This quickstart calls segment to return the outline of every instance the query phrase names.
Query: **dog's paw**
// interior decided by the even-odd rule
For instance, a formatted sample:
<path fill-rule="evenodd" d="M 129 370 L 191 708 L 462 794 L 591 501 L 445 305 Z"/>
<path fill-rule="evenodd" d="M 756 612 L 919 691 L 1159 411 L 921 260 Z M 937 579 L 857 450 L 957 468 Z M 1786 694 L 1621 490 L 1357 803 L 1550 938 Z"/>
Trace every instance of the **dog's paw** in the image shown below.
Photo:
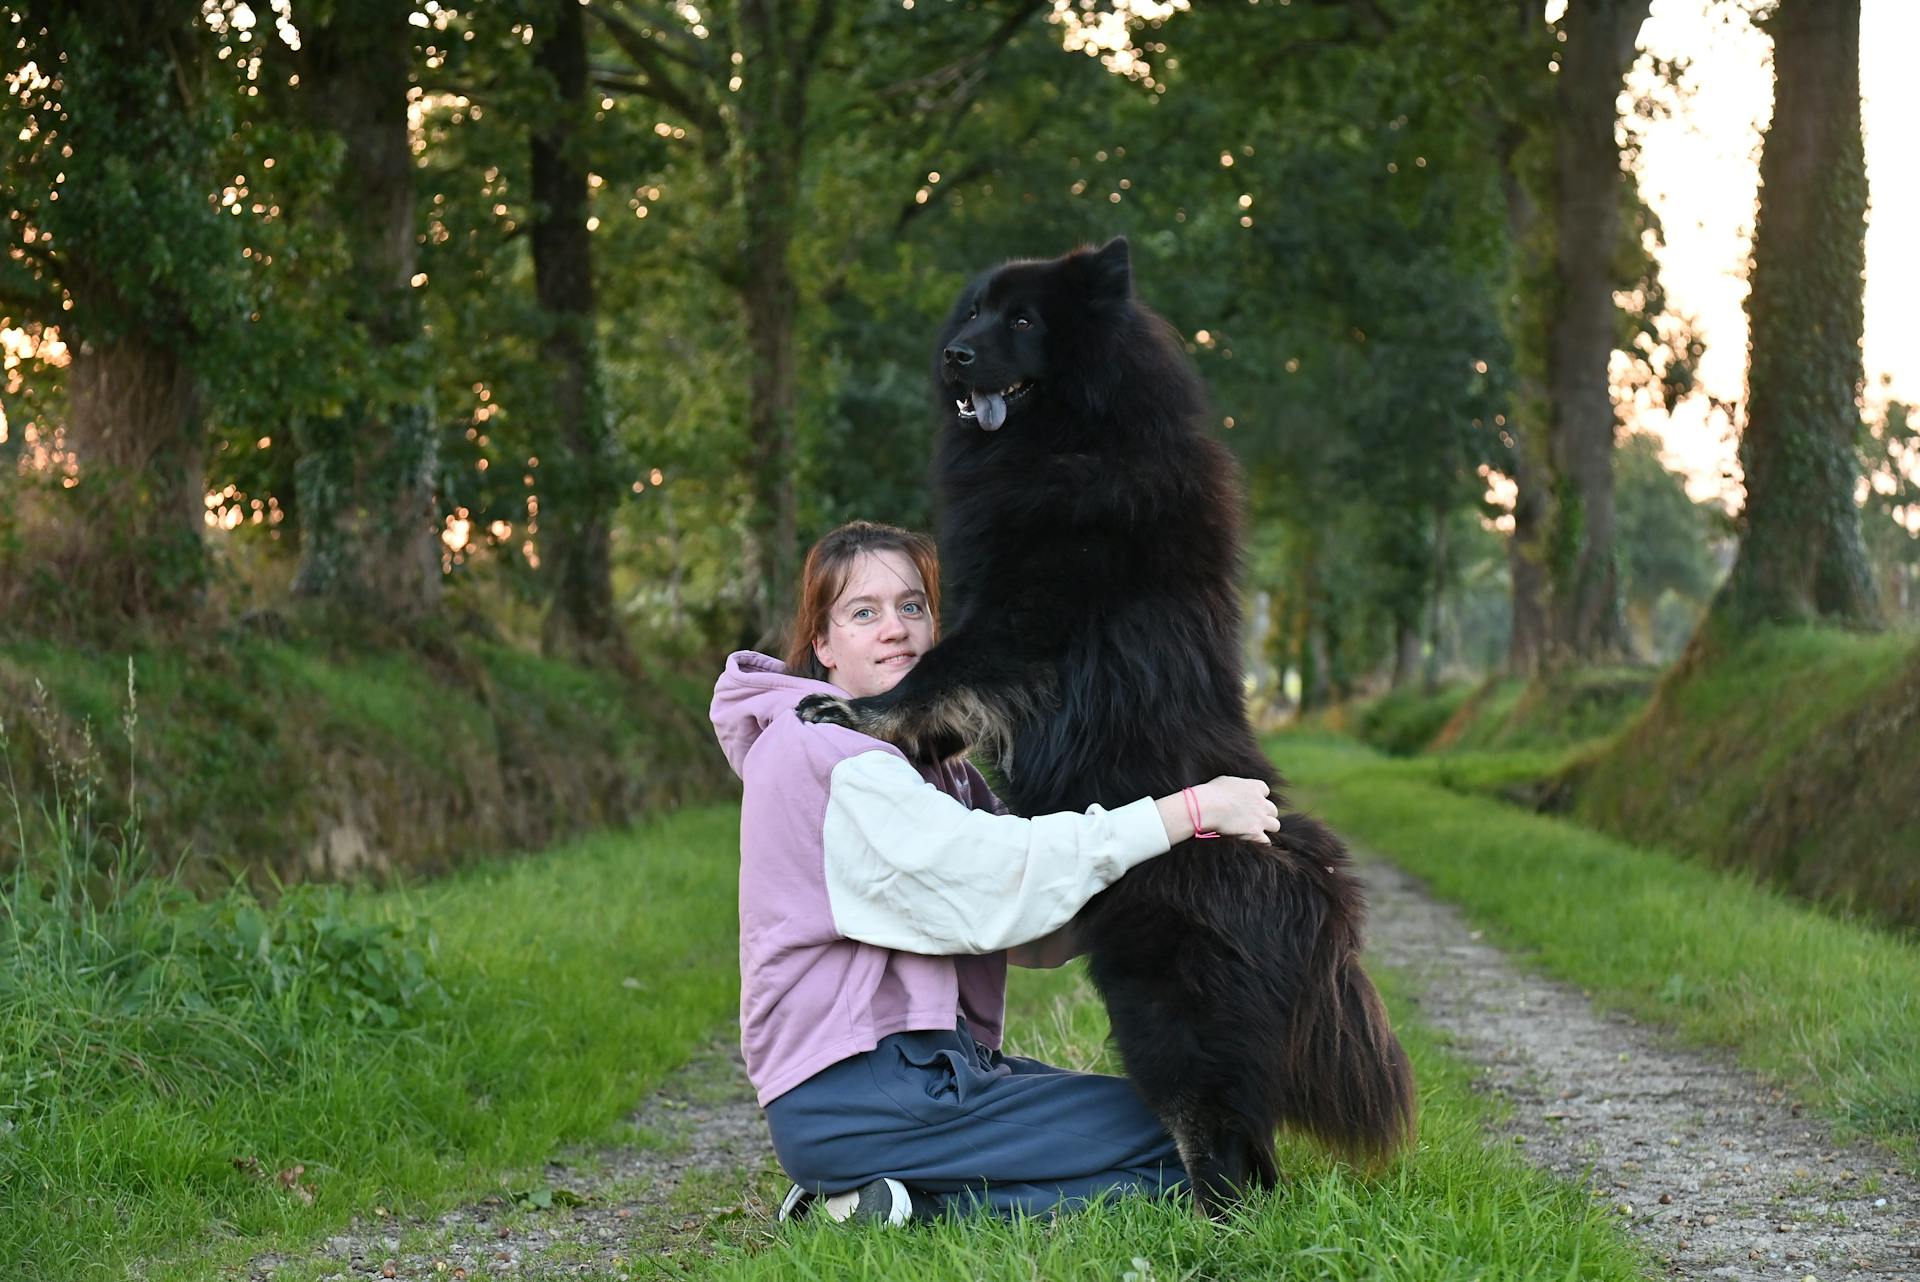
<path fill-rule="evenodd" d="M 795 711 L 801 721 L 817 724 L 830 724 L 855 729 L 856 723 L 849 701 L 841 697 L 819 694 L 806 696 L 797 704 Z"/>

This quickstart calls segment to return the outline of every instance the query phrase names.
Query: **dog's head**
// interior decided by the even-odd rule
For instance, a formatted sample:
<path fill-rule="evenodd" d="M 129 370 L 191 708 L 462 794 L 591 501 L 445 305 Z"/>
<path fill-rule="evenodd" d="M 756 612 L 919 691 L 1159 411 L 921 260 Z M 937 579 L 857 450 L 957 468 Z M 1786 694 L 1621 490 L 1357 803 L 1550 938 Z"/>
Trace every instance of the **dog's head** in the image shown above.
<path fill-rule="evenodd" d="M 1107 327 L 1107 319 L 1130 306 L 1132 283 L 1129 249 L 1125 238 L 1117 238 L 1097 249 L 1083 249 L 1055 259 L 1014 261 L 976 279 L 962 292 L 947 322 L 935 354 L 935 376 L 943 401 L 960 425 L 994 432 L 1057 392 L 1054 382 L 1086 375 L 1078 368 L 1090 338 Z"/>

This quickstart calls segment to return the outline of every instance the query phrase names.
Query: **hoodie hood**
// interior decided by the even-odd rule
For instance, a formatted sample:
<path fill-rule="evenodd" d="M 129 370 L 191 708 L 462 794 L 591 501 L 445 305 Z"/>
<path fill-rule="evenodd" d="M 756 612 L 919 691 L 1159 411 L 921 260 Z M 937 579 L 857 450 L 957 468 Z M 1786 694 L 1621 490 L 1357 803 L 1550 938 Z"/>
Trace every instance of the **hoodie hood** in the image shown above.
<path fill-rule="evenodd" d="M 725 670 L 716 683 L 709 716 L 721 746 L 735 774 L 742 775 L 747 754 L 775 718 L 791 718 L 799 700 L 810 693 L 845 697 L 845 692 L 829 683 L 789 674 L 782 661 L 754 651 L 738 651 L 729 656 Z"/>

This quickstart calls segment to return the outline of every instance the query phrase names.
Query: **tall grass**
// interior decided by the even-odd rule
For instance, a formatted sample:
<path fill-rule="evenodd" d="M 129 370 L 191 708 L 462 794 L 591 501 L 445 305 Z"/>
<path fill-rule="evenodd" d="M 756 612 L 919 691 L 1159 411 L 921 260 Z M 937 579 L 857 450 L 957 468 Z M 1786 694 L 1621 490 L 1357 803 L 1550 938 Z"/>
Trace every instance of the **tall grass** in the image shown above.
<path fill-rule="evenodd" d="M 539 1161 L 561 1143 L 600 1135 L 726 1016 L 737 997 L 733 961 L 733 813 L 727 808 L 686 813 L 629 833 L 601 835 L 534 860 L 489 865 L 421 890 L 379 894 L 304 885 L 262 899 L 241 884 L 202 900 L 154 869 L 136 826 L 110 827 L 95 819 L 101 781 L 74 759 L 44 809 L 32 810 L 9 774 L 0 811 L 6 897 L 0 908 L 0 1278 L 119 1277 L 144 1256 L 150 1276 L 202 1276 L 202 1254 L 240 1258 L 282 1237 L 298 1241 L 364 1207 L 425 1208 L 481 1187 L 503 1168 Z"/>

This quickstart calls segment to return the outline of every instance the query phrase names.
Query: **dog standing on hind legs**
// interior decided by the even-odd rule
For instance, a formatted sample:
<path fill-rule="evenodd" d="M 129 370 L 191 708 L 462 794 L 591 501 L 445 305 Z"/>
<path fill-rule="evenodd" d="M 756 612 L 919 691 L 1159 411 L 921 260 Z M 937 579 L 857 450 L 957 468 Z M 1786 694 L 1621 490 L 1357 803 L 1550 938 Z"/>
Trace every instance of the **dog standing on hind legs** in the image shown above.
<path fill-rule="evenodd" d="M 797 710 L 802 719 L 847 725 L 933 761 L 976 747 L 996 757 L 1011 810 L 1026 815 L 1125 803 L 1223 773 L 1283 782 L 1260 750 L 1244 712 L 1241 651 L 1239 489 L 1232 455 L 1204 433 L 1205 395 L 1175 333 L 1134 297 L 1128 245 L 1121 240 L 1051 260 L 1012 262 L 979 277 L 963 291 L 942 333 L 935 364 L 943 421 L 934 469 L 943 510 L 939 542 L 950 593 L 950 630 L 889 693 L 855 700 L 811 695 Z M 1270 848 L 1230 838 L 1203 841 L 1135 868 L 1084 907 L 1075 923 L 1127 1072 L 1177 1142 L 1200 1209 L 1219 1216 L 1246 1190 L 1277 1184 L 1276 1129 L 1291 1126 L 1358 1163 L 1381 1162 L 1413 1139 L 1417 1104 L 1411 1068 L 1359 959 L 1364 902 L 1343 846 L 1325 827 L 1300 814 L 1286 814 Z"/>

